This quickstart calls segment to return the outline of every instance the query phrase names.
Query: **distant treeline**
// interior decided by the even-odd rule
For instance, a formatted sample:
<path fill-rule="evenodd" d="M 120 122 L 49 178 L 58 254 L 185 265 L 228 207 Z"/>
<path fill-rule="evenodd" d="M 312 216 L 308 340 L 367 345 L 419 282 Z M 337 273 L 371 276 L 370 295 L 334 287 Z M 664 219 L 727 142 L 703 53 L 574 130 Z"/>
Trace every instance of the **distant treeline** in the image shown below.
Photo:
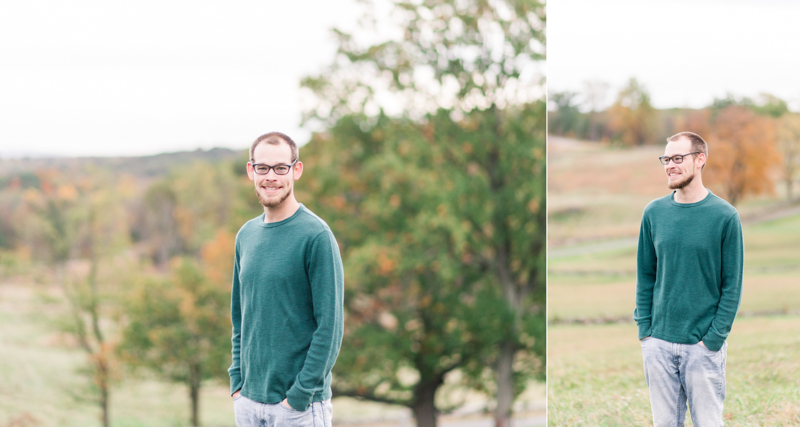
<path fill-rule="evenodd" d="M 603 109 L 599 108 L 609 85 L 598 83 L 587 84 L 584 92 L 555 92 L 549 94 L 548 133 L 555 135 L 626 146 L 663 145 L 667 137 L 682 131 L 690 131 L 700 134 L 710 143 L 708 179 L 724 184 L 727 199 L 735 204 L 742 196 L 774 192 L 776 180 L 784 187 L 788 199 L 793 199 L 800 168 L 800 114 L 789 111 L 786 101 L 770 94 L 763 93 L 755 99 L 730 94 L 723 98 L 715 98 L 709 106 L 699 109 L 678 108 L 657 109 L 652 106 L 650 94 L 636 79 L 632 78 L 617 94 L 612 105 Z"/>

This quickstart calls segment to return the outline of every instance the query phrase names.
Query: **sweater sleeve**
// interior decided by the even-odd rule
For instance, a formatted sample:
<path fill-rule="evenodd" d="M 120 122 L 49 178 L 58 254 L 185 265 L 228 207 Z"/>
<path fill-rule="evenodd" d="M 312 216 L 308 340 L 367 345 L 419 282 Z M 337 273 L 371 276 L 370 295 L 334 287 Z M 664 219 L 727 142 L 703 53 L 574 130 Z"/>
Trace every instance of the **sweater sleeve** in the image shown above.
<path fill-rule="evenodd" d="M 744 251 L 741 224 L 737 213 L 734 213 L 728 221 L 721 244 L 721 294 L 718 307 L 710 328 L 702 340 L 706 347 L 714 351 L 719 351 L 730 332 L 736 314 L 740 305 L 743 279 L 743 265 Z"/>
<path fill-rule="evenodd" d="M 343 266 L 337 243 L 333 235 L 328 229 L 316 236 L 312 243 L 306 258 L 306 267 L 312 292 L 313 313 L 317 326 L 311 340 L 304 364 L 287 393 L 287 403 L 296 410 L 304 411 L 312 401 L 313 397 L 324 390 L 326 377 L 331 371 L 339 352 L 343 335 L 343 303 L 344 283 Z"/>
<path fill-rule="evenodd" d="M 239 247 L 237 238 L 235 249 L 234 267 L 232 283 L 231 306 L 232 338 L 232 364 L 228 370 L 230 378 L 230 388 L 231 395 L 242 388 L 243 384 L 241 376 L 240 354 L 241 344 L 241 308 L 239 272 L 239 262 L 240 258 Z"/>
<path fill-rule="evenodd" d="M 656 280 L 657 262 L 657 256 L 652 238 L 650 223 L 645 209 L 640 228 L 637 253 L 636 299 L 636 306 L 633 317 L 638 326 L 638 337 L 640 340 L 651 335 L 651 324 L 653 300 L 653 293 Z"/>

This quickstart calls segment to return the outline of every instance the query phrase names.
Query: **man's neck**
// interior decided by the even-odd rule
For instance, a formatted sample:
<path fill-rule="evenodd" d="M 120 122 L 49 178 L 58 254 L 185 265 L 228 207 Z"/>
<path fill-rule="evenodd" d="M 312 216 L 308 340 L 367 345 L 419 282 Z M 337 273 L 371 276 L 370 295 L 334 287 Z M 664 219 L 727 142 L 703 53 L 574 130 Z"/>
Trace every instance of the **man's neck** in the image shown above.
<path fill-rule="evenodd" d="M 707 196 L 709 192 L 702 184 L 702 182 L 698 180 L 698 182 L 693 182 L 689 185 L 681 189 L 677 189 L 674 194 L 673 199 L 676 203 L 686 204 L 699 202 Z"/>
<path fill-rule="evenodd" d="M 264 223 L 272 223 L 284 220 L 290 217 L 298 210 L 300 205 L 292 195 L 285 200 L 278 206 L 271 208 L 264 207 Z"/>

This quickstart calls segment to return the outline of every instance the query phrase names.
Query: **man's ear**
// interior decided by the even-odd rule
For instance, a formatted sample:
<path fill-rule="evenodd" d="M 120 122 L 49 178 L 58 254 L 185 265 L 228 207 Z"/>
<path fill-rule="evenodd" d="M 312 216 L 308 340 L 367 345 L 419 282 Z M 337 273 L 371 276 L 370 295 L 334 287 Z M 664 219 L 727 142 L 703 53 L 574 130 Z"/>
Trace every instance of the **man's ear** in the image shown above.
<path fill-rule="evenodd" d="M 248 162 L 246 166 L 248 176 L 251 181 L 254 181 L 254 173 L 251 162 Z"/>
<path fill-rule="evenodd" d="M 294 180 L 298 180 L 301 176 L 303 172 L 303 163 L 299 161 L 294 165 L 293 170 L 293 178 Z"/>

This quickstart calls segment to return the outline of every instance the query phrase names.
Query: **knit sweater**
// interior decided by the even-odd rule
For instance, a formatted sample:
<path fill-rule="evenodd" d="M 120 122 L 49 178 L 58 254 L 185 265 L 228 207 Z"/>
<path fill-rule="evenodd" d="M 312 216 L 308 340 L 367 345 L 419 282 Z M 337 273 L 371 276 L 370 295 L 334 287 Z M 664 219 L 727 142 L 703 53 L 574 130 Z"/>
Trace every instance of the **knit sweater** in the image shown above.
<path fill-rule="evenodd" d="M 701 340 L 708 349 L 719 351 L 730 331 L 740 303 L 744 252 L 741 225 L 737 211 L 728 203 L 710 192 L 700 202 L 683 204 L 675 202 L 672 194 L 653 201 L 645 208 L 640 228 L 637 259 L 636 305 L 634 318 L 638 325 L 638 339 L 650 336 L 674 343 L 695 344 Z"/>
<path fill-rule="evenodd" d="M 246 222 L 236 236 L 231 308 L 232 332 L 232 364 L 229 369 L 231 394 L 241 389 L 241 394 L 255 401 L 266 403 L 278 403 L 287 397 L 289 406 L 302 412 L 313 402 L 331 398 L 331 372 L 340 348 L 343 332 L 343 299 L 344 285 L 342 261 L 335 238 L 326 223 L 302 205 L 290 218 L 274 223 L 264 223 L 263 215 Z"/>

